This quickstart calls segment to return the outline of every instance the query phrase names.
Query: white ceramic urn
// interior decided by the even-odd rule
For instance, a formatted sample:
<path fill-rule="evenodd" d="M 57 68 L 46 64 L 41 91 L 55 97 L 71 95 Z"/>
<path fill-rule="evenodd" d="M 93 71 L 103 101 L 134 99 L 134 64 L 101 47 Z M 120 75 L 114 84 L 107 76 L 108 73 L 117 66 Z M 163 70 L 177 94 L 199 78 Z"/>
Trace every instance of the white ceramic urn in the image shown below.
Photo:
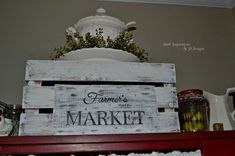
<path fill-rule="evenodd" d="M 77 31 L 81 33 L 82 36 L 89 32 L 94 36 L 96 35 L 96 30 L 99 30 L 99 28 L 103 29 L 103 34 L 101 35 L 105 38 L 106 40 L 109 35 L 111 39 L 114 39 L 117 35 L 118 37 L 119 32 L 123 31 L 125 29 L 129 29 L 127 28 L 132 27 L 137 23 L 134 21 L 129 22 L 126 24 L 117 18 L 110 16 L 106 15 L 106 10 L 102 8 L 98 8 L 96 11 L 96 15 L 92 16 L 90 16 L 80 19 L 74 26 Z"/>
<path fill-rule="evenodd" d="M 96 36 L 97 31 L 96 30 L 102 29 L 102 35 L 105 40 L 109 37 L 113 39 L 118 36 L 120 32 L 126 29 L 130 28 L 135 27 L 136 22 L 134 21 L 129 22 L 126 24 L 117 18 L 110 16 L 106 15 L 106 11 L 102 8 L 98 8 L 96 11 L 96 15 L 92 16 L 85 17 L 79 20 L 70 31 L 79 32 L 85 39 L 85 35 L 89 32 L 92 36 Z M 139 58 L 135 55 L 126 51 L 121 50 L 117 49 L 107 48 L 99 48 L 96 47 L 92 48 L 88 48 L 78 49 L 65 54 L 58 59 L 63 60 L 81 60 L 92 61 L 96 60 L 103 61 L 113 61 L 134 62 L 140 62 Z"/>

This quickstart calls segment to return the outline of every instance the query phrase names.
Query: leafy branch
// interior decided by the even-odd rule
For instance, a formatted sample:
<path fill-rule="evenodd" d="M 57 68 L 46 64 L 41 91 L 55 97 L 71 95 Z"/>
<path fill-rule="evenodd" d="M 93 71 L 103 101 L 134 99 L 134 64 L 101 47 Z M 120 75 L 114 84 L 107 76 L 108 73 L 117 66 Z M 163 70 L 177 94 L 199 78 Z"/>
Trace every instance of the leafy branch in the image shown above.
<path fill-rule="evenodd" d="M 131 31 L 125 30 L 119 33 L 119 34 L 115 39 L 111 39 L 108 35 L 108 38 L 105 40 L 102 35 L 103 34 L 103 30 L 102 28 L 96 29 L 96 34 L 97 35 L 93 36 L 89 33 L 85 33 L 85 37 L 81 36 L 79 32 L 78 32 L 73 28 L 71 27 L 66 30 L 65 37 L 66 35 L 66 41 L 64 45 L 54 49 L 50 56 L 51 59 L 56 59 L 64 55 L 65 54 L 70 52 L 74 50 L 85 48 L 95 48 L 93 47 L 102 48 L 106 48 L 119 49 L 125 51 L 126 51 L 135 55 L 139 58 L 141 62 L 145 62 L 149 60 L 147 52 L 143 49 L 139 47 L 136 43 L 133 42 L 133 34 Z"/>

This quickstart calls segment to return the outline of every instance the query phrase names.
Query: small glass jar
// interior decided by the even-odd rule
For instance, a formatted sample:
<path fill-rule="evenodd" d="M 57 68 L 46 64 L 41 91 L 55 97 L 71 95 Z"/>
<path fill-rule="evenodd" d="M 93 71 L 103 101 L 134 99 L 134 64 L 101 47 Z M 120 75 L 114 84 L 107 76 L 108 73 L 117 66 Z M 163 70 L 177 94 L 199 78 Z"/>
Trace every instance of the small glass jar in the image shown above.
<path fill-rule="evenodd" d="M 189 89 L 181 91 L 176 95 L 178 95 L 179 107 L 179 117 L 180 121 L 181 131 L 186 132 L 205 131 L 209 130 L 209 105 L 208 101 L 204 98 L 203 93 L 203 91 L 199 89 Z"/>
<path fill-rule="evenodd" d="M 213 130 L 216 131 L 224 131 L 223 123 L 214 123 L 213 126 Z"/>

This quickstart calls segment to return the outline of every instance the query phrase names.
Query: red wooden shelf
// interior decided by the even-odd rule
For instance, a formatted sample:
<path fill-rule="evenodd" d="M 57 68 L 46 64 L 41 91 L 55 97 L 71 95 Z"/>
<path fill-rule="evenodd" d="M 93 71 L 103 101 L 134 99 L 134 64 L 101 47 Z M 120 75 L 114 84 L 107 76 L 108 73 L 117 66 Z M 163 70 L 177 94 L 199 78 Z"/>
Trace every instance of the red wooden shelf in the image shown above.
<path fill-rule="evenodd" d="M 190 151 L 194 151 L 198 149 L 202 151 L 202 156 L 231 156 L 235 155 L 235 131 L 225 131 L 221 132 L 206 132 L 184 133 L 168 133 L 146 134 L 129 134 L 107 135 L 93 135 L 71 136 L 20 136 L 4 137 L 0 137 L 0 154 L 37 154 L 80 153 L 107 153 L 130 152 L 159 151 L 171 151 L 175 150 Z"/>

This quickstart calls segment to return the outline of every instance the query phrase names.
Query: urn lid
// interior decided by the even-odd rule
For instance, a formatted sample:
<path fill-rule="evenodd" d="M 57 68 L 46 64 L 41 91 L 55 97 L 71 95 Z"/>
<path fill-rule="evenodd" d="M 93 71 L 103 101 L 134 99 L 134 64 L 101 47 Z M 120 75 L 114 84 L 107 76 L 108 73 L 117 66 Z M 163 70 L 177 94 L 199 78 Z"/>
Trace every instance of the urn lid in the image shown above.
<path fill-rule="evenodd" d="M 106 10 L 102 8 L 98 8 L 96 11 L 96 14 L 92 16 L 85 17 L 81 19 L 75 24 L 75 28 L 79 30 L 80 30 L 83 25 L 85 25 L 95 23 L 97 24 L 102 23 L 106 23 L 110 25 L 110 26 L 114 25 L 112 26 L 118 26 L 124 29 L 125 27 L 126 29 L 126 25 L 120 20 L 118 18 L 106 15 Z"/>

